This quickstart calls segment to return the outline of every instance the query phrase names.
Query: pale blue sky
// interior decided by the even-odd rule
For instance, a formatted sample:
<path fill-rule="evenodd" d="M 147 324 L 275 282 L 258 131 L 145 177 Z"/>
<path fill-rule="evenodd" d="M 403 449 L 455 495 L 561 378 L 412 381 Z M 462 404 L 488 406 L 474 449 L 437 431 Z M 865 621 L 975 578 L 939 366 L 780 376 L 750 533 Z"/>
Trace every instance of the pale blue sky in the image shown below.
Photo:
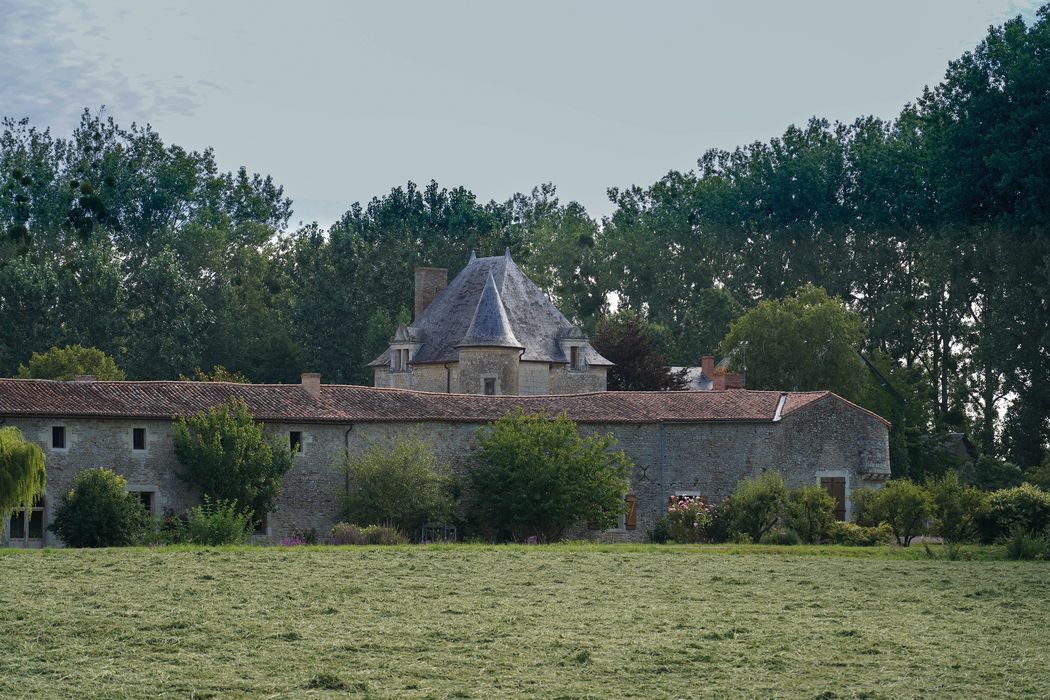
<path fill-rule="evenodd" d="M 466 186 L 483 199 L 502 199 L 547 180 L 556 183 L 561 199 L 581 201 L 596 216 L 608 214 L 607 187 L 650 183 L 671 169 L 691 169 L 703 150 L 766 139 L 814 115 L 848 121 L 864 113 L 889 117 L 943 75 L 947 62 L 979 42 L 990 25 L 1020 13 L 1031 19 L 1037 0 L 953 0 L 662 2 L 314 2 L 123 1 L 34 3 L 27 0 L 0 0 L 0 112 L 69 133 L 82 108 L 102 105 L 122 123 L 150 122 L 168 142 L 195 149 L 213 145 L 221 166 L 270 173 L 295 201 L 295 221 L 333 222 L 354 201 L 365 201 L 409 180 Z"/>

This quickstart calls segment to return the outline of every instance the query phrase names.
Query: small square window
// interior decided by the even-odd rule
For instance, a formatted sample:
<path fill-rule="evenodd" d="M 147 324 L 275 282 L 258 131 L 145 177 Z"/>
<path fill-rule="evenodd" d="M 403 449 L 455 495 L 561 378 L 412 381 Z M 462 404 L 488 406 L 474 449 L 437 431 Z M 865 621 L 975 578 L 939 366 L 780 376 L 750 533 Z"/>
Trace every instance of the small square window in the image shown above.
<path fill-rule="evenodd" d="M 133 450 L 141 451 L 146 449 L 146 432 L 145 428 L 133 428 Z"/>
<path fill-rule="evenodd" d="M 154 492 L 150 491 L 140 491 L 138 492 L 132 492 L 140 501 L 147 512 L 151 515 L 153 514 L 154 498 Z"/>
<path fill-rule="evenodd" d="M 290 448 L 293 453 L 301 453 L 303 450 L 302 431 L 290 431 L 289 436 L 289 442 Z"/>
<path fill-rule="evenodd" d="M 495 378 L 484 378 L 484 395 L 496 395 L 496 382 Z"/>
<path fill-rule="evenodd" d="M 64 426 L 52 426 L 52 439 L 51 444 L 53 449 L 66 449 L 66 431 Z"/>

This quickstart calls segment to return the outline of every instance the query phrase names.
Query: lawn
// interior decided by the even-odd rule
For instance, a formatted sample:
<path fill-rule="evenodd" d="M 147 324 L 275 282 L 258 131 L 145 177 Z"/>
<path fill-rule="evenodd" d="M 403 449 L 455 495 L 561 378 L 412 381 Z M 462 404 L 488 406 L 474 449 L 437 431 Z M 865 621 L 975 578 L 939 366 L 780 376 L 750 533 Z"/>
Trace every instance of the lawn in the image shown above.
<path fill-rule="evenodd" d="M 0 552 L 5 584 L 0 591 L 0 697 L 234 697 L 577 698 L 780 697 L 829 698 L 966 697 L 1050 697 L 1050 565 L 1040 562 L 923 560 L 920 550 L 851 550 L 864 556 L 840 556 L 843 550 L 713 549 L 605 546 L 461 547 L 166 549 Z"/>

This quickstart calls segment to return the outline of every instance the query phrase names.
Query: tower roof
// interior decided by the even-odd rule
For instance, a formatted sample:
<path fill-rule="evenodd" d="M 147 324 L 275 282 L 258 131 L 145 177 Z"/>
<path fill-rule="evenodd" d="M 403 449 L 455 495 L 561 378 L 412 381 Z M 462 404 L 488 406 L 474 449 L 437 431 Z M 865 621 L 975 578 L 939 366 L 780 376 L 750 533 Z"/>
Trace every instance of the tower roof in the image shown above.
<path fill-rule="evenodd" d="M 472 257 L 466 266 L 413 322 L 408 329 L 420 345 L 413 356 L 412 364 L 458 362 L 458 348 L 466 341 L 475 347 L 479 344 L 467 337 L 489 335 L 512 339 L 513 345 L 495 344 L 495 346 L 524 348 L 521 361 L 564 363 L 569 362 L 561 341 L 569 338 L 585 340 L 545 294 L 518 268 L 508 253 L 491 257 Z M 588 365 L 608 366 L 613 364 L 585 343 L 581 349 Z M 479 314 L 484 296 L 489 293 L 490 279 L 493 296 L 499 300 L 499 305 L 487 303 L 488 308 L 502 310 L 502 315 Z M 501 334 L 475 327 L 475 320 L 504 326 L 506 333 Z M 372 367 L 388 363 L 388 350 L 372 362 Z"/>
<path fill-rule="evenodd" d="M 456 348 L 471 347 L 495 347 L 524 348 L 515 337 L 491 272 L 489 272 L 486 282 L 466 334 L 455 346 Z"/>

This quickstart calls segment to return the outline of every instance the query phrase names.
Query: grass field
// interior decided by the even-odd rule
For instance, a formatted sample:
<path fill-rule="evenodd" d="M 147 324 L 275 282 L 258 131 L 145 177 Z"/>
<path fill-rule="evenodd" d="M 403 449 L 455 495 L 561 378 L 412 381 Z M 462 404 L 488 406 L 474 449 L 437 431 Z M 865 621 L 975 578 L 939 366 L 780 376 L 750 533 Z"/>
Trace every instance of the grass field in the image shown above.
<path fill-rule="evenodd" d="M 992 697 L 1050 697 L 1050 565 L 1042 562 L 920 560 L 921 550 L 844 550 L 753 548 L 706 550 L 672 547 L 457 547 L 100 550 L 0 552 L 4 583 L 0 591 L 0 697 L 257 697 L 558 698 L 799 697 L 803 698 Z"/>

